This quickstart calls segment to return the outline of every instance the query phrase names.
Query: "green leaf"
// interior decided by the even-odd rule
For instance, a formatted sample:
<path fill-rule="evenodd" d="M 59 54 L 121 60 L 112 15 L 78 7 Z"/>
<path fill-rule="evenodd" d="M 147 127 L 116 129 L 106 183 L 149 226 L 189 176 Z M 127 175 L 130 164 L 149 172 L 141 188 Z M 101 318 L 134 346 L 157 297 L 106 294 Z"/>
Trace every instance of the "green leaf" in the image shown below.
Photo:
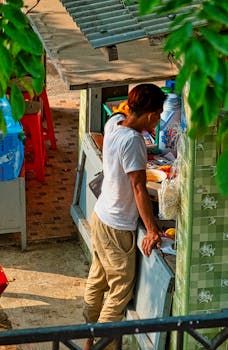
<path fill-rule="evenodd" d="M 3 88 L 1 81 L 0 82 L 0 99 L 3 95 L 4 97 L 5 91 Z"/>
<path fill-rule="evenodd" d="M 228 197 L 228 150 L 222 152 L 217 161 L 216 172 L 216 182 L 221 194 L 226 197 L 227 195 Z"/>
<path fill-rule="evenodd" d="M 189 77 L 191 73 L 191 71 L 188 66 L 187 64 L 183 64 L 183 65 L 180 69 L 176 78 L 175 89 L 176 93 L 178 94 L 182 93 L 182 91 L 186 82 L 187 82 Z"/>
<path fill-rule="evenodd" d="M 194 109 L 191 114 L 191 122 L 196 123 L 198 123 L 202 121 L 202 125 L 205 129 L 206 125 L 204 117 L 204 113 L 203 106 L 201 106 L 197 109 Z"/>
<path fill-rule="evenodd" d="M 200 69 L 204 69 L 205 66 L 207 66 L 207 54 L 204 49 L 204 47 L 200 41 L 195 39 L 191 39 L 193 40 L 189 42 L 188 46 L 187 57 L 189 58 L 189 62 L 191 65 L 195 65 L 196 67 Z"/>
<path fill-rule="evenodd" d="M 226 68 L 227 63 L 222 59 L 219 59 L 219 65 L 216 73 L 214 77 L 213 76 L 213 81 L 214 93 L 218 98 L 220 100 L 221 104 L 224 103 L 225 96 L 227 91 L 227 66 Z"/>
<path fill-rule="evenodd" d="M 228 150 L 228 115 L 225 115 L 221 117 L 221 120 L 219 124 L 219 127 L 217 135 L 218 141 L 220 143 L 222 151 L 223 150 Z"/>
<path fill-rule="evenodd" d="M 221 147 L 223 151 L 228 150 L 228 130 L 227 128 L 226 132 L 223 133 L 221 143 Z"/>
<path fill-rule="evenodd" d="M 23 90 L 24 90 L 28 92 L 30 96 L 31 100 L 34 96 L 34 90 L 32 85 L 32 81 L 28 79 L 27 78 L 26 76 L 25 78 L 23 78 L 19 80 L 19 84 L 23 92 Z"/>
<path fill-rule="evenodd" d="M 22 49 L 18 42 L 12 42 L 11 45 L 11 52 L 13 57 L 17 56 Z"/>
<path fill-rule="evenodd" d="M 216 73 L 218 69 L 219 64 L 218 60 L 217 53 L 214 47 L 211 46 L 208 42 L 204 41 L 202 42 L 201 40 L 201 46 L 202 46 L 206 56 L 206 63 L 203 67 L 202 65 L 201 68 L 207 75 L 211 77 L 215 77 Z M 209 53 L 211 54 L 208 54 Z"/>
<path fill-rule="evenodd" d="M 44 86 L 44 78 L 43 80 L 41 79 L 32 79 L 32 84 L 35 92 L 38 96 L 42 91 Z"/>
<path fill-rule="evenodd" d="M 224 85 L 226 81 L 226 64 L 223 59 L 219 59 L 219 63 L 218 68 L 214 77 L 215 82 L 220 85 Z"/>
<path fill-rule="evenodd" d="M 28 26 L 29 22 L 27 17 L 23 14 L 19 8 L 16 8 L 9 5 L 5 5 L 3 9 L 3 15 L 4 19 L 7 18 L 10 22 L 14 23 L 15 27 L 19 29 L 23 28 Z"/>
<path fill-rule="evenodd" d="M 3 72 L 4 71 L 0 70 L 0 96 L 3 96 L 5 93 L 7 88 L 8 78 L 7 80 L 3 74 Z"/>
<path fill-rule="evenodd" d="M 22 78 L 13 79 L 10 81 L 9 88 L 10 86 L 10 90 L 13 85 L 17 85 L 23 93 L 25 90 L 30 96 L 31 100 L 34 96 L 34 90 L 32 84 L 32 78 L 27 76 L 25 76 Z"/>
<path fill-rule="evenodd" d="M 184 22 L 188 16 L 185 12 L 184 14 L 178 14 L 175 18 L 170 24 L 170 28 L 172 28 L 172 30 L 176 28 L 174 27 L 179 27 L 180 25 L 184 23 Z"/>
<path fill-rule="evenodd" d="M 6 123 L 4 117 L 3 112 L 4 111 L 0 110 L 0 131 L 2 131 L 4 135 L 5 134 L 6 134 L 7 129 L 6 128 Z"/>
<path fill-rule="evenodd" d="M 213 21 L 218 22 L 227 26 L 228 26 L 228 18 L 227 13 L 224 12 L 224 10 L 220 9 L 218 5 L 216 3 L 216 5 L 211 2 L 204 2 L 203 5 L 203 13 L 206 18 Z"/>
<path fill-rule="evenodd" d="M 12 111 L 13 118 L 16 120 L 20 120 L 23 115 L 24 115 L 25 111 L 25 103 L 23 95 L 20 89 L 17 85 L 13 85 L 11 88 L 10 100 Z"/>
<path fill-rule="evenodd" d="M 170 0 L 168 1 L 164 1 L 163 0 L 162 5 L 158 10 L 158 14 L 164 14 L 171 13 L 175 14 L 178 12 L 180 12 L 180 8 L 184 6 L 189 5 L 190 0 L 178 0 L 172 1 L 174 0 Z M 191 11 L 192 13 L 194 9 L 191 9 Z"/>
<path fill-rule="evenodd" d="M 4 29 L 6 33 L 11 39 L 15 41 L 26 51 L 32 54 L 37 55 L 42 55 L 43 53 L 43 49 L 40 40 L 35 32 L 30 28 L 26 30 L 23 27 L 20 31 L 10 22 L 6 25 L 4 25 Z"/>
<path fill-rule="evenodd" d="M 139 14 L 142 15 L 140 16 L 145 15 L 153 11 L 156 6 L 160 3 L 160 0 L 149 0 L 151 1 L 145 0 L 140 0 L 139 3 Z"/>
<path fill-rule="evenodd" d="M 20 54 L 18 58 L 24 68 L 32 77 L 37 78 L 41 78 L 41 80 L 45 73 L 44 70 L 44 66 L 41 59 L 41 56 L 34 56 L 28 53 L 27 53 L 24 52 Z"/>
<path fill-rule="evenodd" d="M 225 55 L 228 55 L 228 36 L 224 34 L 224 35 L 206 28 L 200 28 L 200 31 L 203 35 L 206 40 L 216 49 L 220 52 Z"/>
<path fill-rule="evenodd" d="M 192 110 L 196 110 L 197 109 L 202 105 L 204 101 L 207 84 L 207 75 L 201 71 L 199 70 L 194 71 L 196 72 L 192 72 L 190 79 L 190 89 L 188 99 L 189 104 Z"/>
<path fill-rule="evenodd" d="M 208 101 L 203 104 L 203 108 L 204 112 L 205 120 L 209 126 L 214 120 L 215 120 L 218 118 L 220 107 L 220 101 L 216 95 L 214 89 L 214 87 L 207 86 L 207 88 L 205 96 L 205 101 Z M 207 102 L 210 101 L 210 103 Z"/>
<path fill-rule="evenodd" d="M 224 110 L 227 111 L 228 111 L 228 90 L 225 95 L 224 104 Z"/>
<path fill-rule="evenodd" d="M 12 0 L 7 0 L 7 1 L 10 5 L 15 7 L 18 8 L 22 8 L 23 6 L 23 0 L 16 0 L 18 1 Z"/>
<path fill-rule="evenodd" d="M 179 28 L 175 30 L 169 35 L 167 41 L 166 39 L 165 48 L 164 46 L 165 51 L 172 51 L 178 48 L 183 50 L 188 42 L 192 34 L 192 23 L 188 22 Z"/>
<path fill-rule="evenodd" d="M 7 78 L 7 81 L 12 73 L 12 63 L 11 58 L 9 52 L 4 46 L 0 46 L 0 58 L 1 56 L 0 63 L 0 69 L 2 72 L 6 80 Z"/>
<path fill-rule="evenodd" d="M 191 113 L 191 123 L 190 128 L 188 132 L 188 136 L 193 139 L 194 139 L 203 135 L 207 133 L 208 127 L 207 123 L 205 122 L 204 115 L 203 107 L 201 106 L 199 109 Z"/>
<path fill-rule="evenodd" d="M 18 57 L 15 59 L 14 66 L 15 76 L 19 78 L 24 77 L 27 73 L 26 71 L 19 60 Z"/>
<path fill-rule="evenodd" d="M 216 2 L 216 6 L 218 6 L 218 8 L 222 8 L 220 9 L 228 14 L 227 0 L 220 0 L 219 3 L 215 0 Z"/>

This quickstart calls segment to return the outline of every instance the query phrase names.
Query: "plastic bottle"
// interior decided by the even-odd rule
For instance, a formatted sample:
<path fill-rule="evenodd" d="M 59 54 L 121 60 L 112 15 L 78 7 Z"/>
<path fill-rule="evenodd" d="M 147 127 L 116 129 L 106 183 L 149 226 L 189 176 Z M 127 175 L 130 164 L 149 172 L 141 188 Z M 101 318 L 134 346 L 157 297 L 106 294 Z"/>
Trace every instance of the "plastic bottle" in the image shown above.
<path fill-rule="evenodd" d="M 23 142 L 21 136 L 23 133 L 23 129 L 20 122 L 13 119 L 11 107 L 9 102 L 6 96 L 0 98 L 0 109 L 3 113 L 4 118 L 6 123 L 6 134 L 4 135 L 0 129 L 0 181 L 12 180 L 18 177 L 20 173 L 22 166 L 24 158 L 24 147 Z"/>

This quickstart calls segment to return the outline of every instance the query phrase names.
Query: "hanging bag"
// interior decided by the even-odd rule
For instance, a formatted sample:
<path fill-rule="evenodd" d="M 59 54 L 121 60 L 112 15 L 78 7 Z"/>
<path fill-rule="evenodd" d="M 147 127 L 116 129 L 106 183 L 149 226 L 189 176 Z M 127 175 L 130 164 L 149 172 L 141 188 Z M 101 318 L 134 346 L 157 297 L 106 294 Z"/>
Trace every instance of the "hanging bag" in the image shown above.
<path fill-rule="evenodd" d="M 103 181 L 104 175 L 103 176 L 103 171 L 102 171 L 97 174 L 96 174 L 94 179 L 89 183 L 89 186 L 91 190 L 95 196 L 97 198 L 98 198 L 101 192 L 101 189 Z"/>
<path fill-rule="evenodd" d="M 179 177 L 174 171 L 170 174 L 170 178 L 168 179 L 163 180 L 161 184 L 161 188 L 158 190 L 159 210 L 159 218 L 162 220 L 175 220 L 177 216 L 180 206 L 180 194 L 179 181 Z M 176 165 L 175 163 L 173 169 L 176 169 Z"/>

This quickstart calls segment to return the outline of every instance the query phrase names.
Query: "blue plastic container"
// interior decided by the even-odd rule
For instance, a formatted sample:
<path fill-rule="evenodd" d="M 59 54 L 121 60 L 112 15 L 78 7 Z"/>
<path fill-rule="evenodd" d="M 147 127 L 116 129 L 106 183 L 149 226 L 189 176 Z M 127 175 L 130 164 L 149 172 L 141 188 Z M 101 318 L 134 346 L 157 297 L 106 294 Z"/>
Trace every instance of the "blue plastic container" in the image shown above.
<path fill-rule="evenodd" d="M 5 181 L 12 180 L 18 177 L 20 173 L 23 163 L 24 159 L 24 155 L 23 134 L 23 129 L 20 122 L 14 120 L 12 116 L 11 106 L 7 98 L 3 97 L 4 98 L 0 98 L 0 110 L 2 110 L 3 114 L 6 124 L 7 133 L 5 135 L 0 129 L 0 181 Z"/>

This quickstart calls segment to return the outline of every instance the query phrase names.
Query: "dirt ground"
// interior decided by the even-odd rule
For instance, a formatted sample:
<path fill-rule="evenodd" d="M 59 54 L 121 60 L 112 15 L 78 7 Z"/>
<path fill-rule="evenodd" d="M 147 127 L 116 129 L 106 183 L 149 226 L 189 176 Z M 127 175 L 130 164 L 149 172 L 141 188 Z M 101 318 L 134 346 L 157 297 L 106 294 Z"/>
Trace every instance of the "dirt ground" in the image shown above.
<path fill-rule="evenodd" d="M 11 329 L 15 329 L 62 325 L 79 324 L 84 322 L 82 315 L 82 306 L 84 289 L 89 267 L 88 263 L 81 248 L 80 243 L 75 235 L 74 239 L 45 241 L 41 243 L 36 243 L 30 244 L 26 252 L 21 252 L 19 246 L 0 246 L 0 262 L 10 282 L 6 289 L 0 298 L 0 331 Z M 70 99 L 75 98 L 75 92 L 68 91 L 64 83 L 59 77 L 51 62 L 47 61 L 47 92 L 49 97 L 57 99 Z M 32 349 L 31 345 L 27 345 L 22 347 Z M 79 91 L 76 96 L 79 100 Z M 44 348 L 49 348 L 50 344 Z M 0 350 L 4 349 L 0 345 Z M 39 344 L 39 348 L 43 347 Z M 11 348 L 7 346 L 7 350 Z"/>
<path fill-rule="evenodd" d="M 0 322 L 1 330 L 12 328 L 14 329 L 53 326 L 76 324 L 80 324 L 84 322 L 82 315 L 83 296 L 86 278 L 88 271 L 88 264 L 77 240 L 54 242 L 43 243 L 30 245 L 28 251 L 22 252 L 16 247 L 1 248 L 0 254 L 1 258 L 1 263 L 4 267 L 5 272 L 10 281 L 0 300 L 0 304 L 4 313 L 0 313 Z"/>

